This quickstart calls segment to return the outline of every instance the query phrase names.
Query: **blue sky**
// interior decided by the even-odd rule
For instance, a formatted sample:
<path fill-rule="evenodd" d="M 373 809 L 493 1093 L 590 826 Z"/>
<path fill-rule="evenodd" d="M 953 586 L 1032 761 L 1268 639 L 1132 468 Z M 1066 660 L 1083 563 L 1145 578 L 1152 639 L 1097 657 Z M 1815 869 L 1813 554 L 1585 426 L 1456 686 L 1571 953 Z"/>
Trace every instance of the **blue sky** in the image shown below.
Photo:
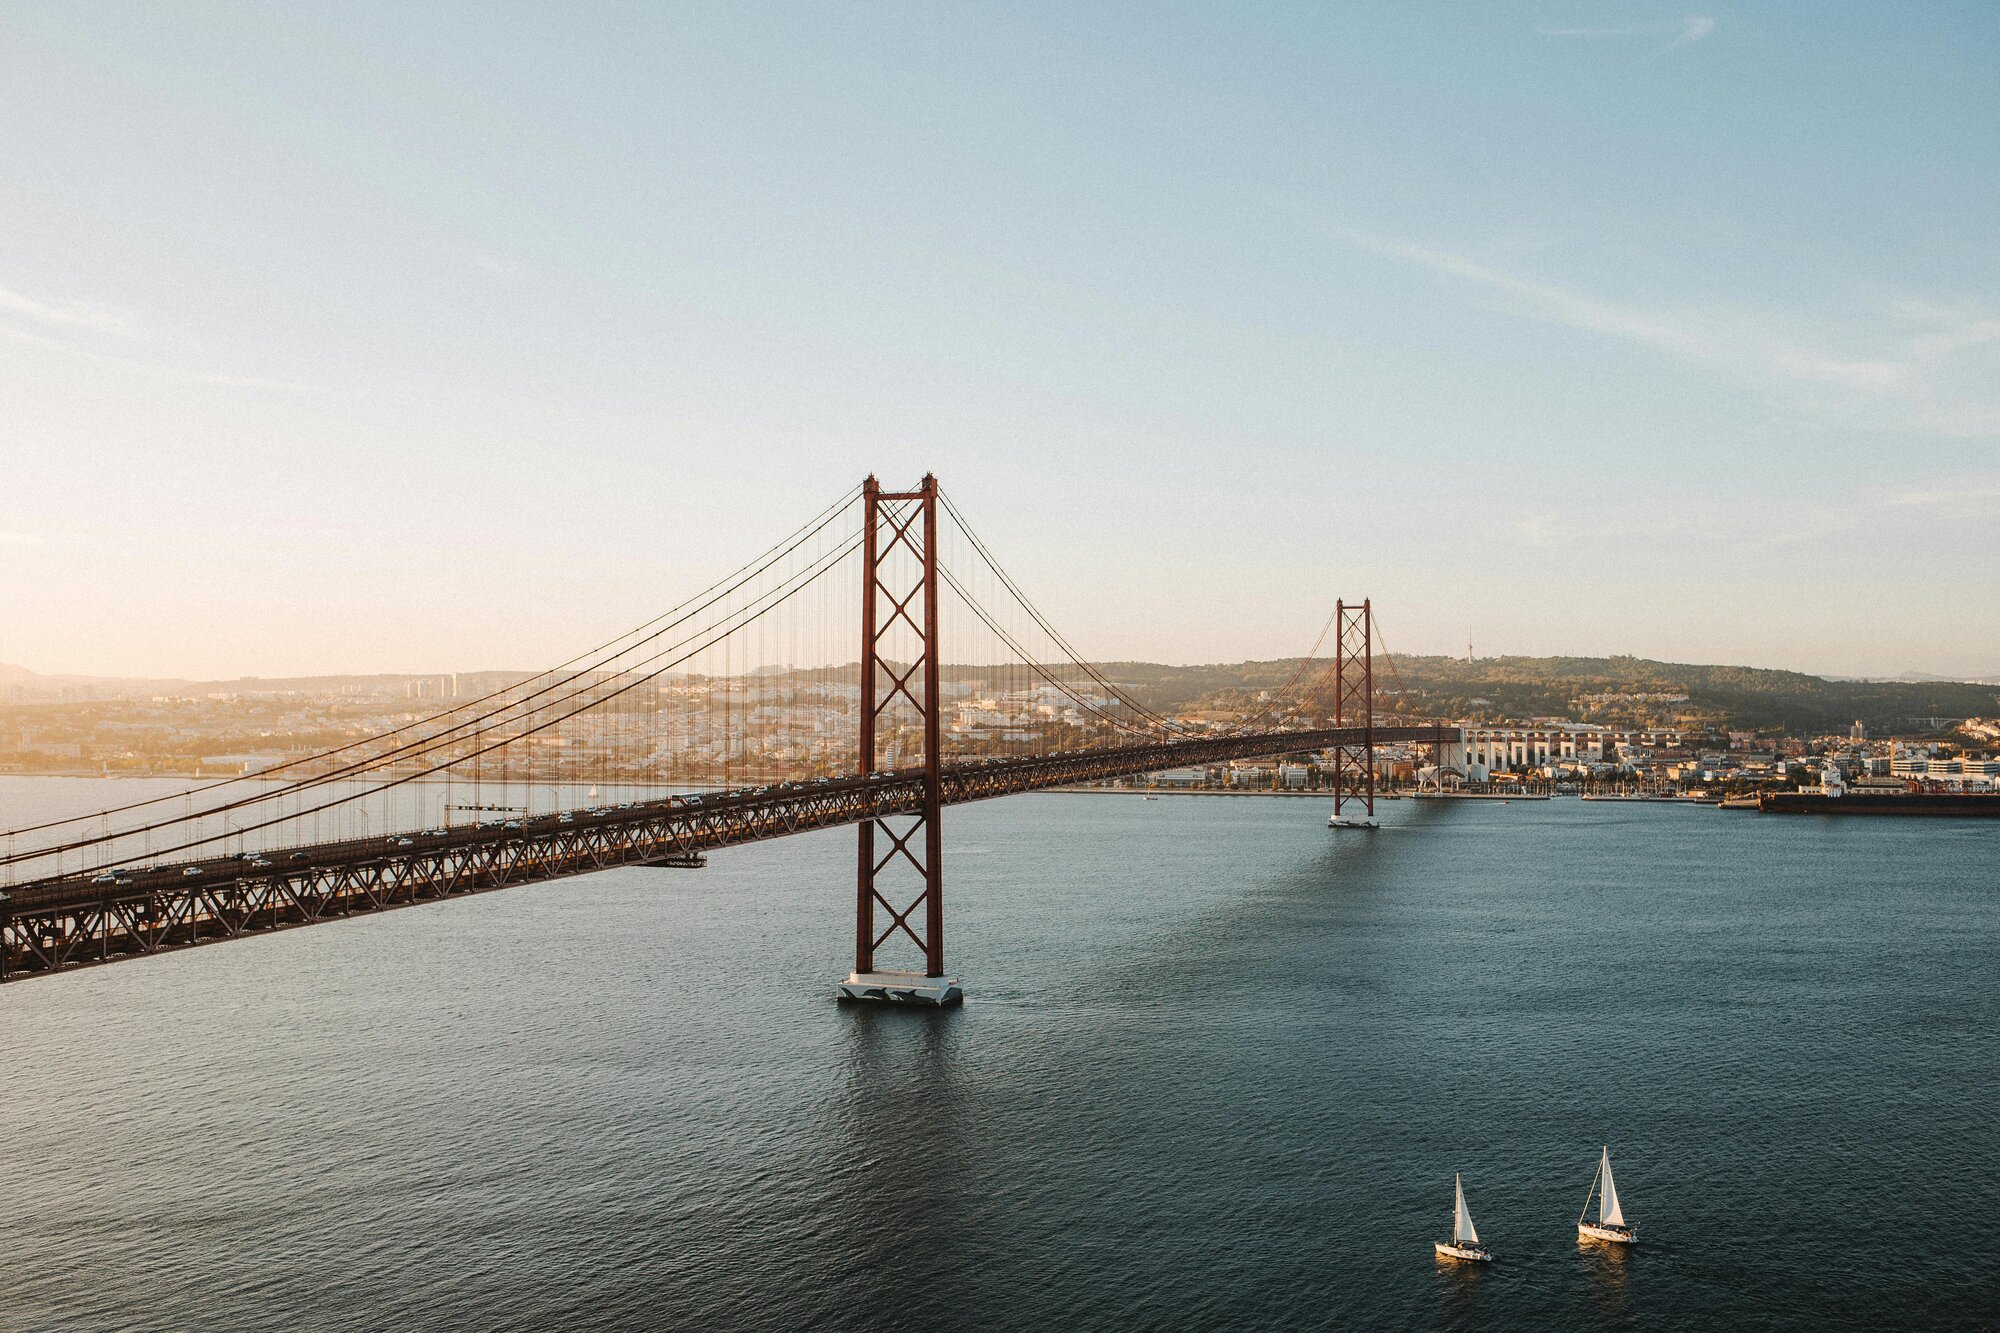
<path fill-rule="evenodd" d="M 933 468 L 1020 579 L 1086 650 L 1110 659 L 1225 660 L 1300 652 L 1337 596 L 1373 595 L 1391 646 L 1402 651 L 1619 653 L 1843 672 L 2000 672 L 2000 16 L 1992 4 L 938 5 L 103 5 L 0 3 L 0 659 L 40 670 L 202 675 L 540 665 L 678 599 L 873 470 L 897 482 Z"/>

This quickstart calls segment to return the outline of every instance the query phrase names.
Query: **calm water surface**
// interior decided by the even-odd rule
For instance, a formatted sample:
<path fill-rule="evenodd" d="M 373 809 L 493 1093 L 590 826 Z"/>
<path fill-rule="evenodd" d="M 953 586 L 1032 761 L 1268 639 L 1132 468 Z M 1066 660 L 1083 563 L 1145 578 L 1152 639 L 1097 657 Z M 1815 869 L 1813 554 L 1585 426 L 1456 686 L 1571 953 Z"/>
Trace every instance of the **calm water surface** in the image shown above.
<path fill-rule="evenodd" d="M 973 998 L 949 1014 L 841 1008 L 829 998 L 851 940 L 852 832 L 818 834 L 716 854 L 707 870 L 625 869 L 0 988 L 0 1329 L 1111 1328 L 1974 1329 L 2000 1327 L 2000 825 L 1789 819 L 1645 804 L 1387 805 L 1379 834 L 1330 833 L 1317 801 L 1049 795 L 948 811 L 951 955 Z M 1627 1255 L 1577 1247 L 1573 1223 L 1604 1142 L 1644 1244 Z M 1430 1242 L 1447 1229 L 1454 1170 L 1498 1264 L 1473 1272 L 1439 1267 Z M 37 796 L 15 783 L 0 823 L 23 823 Z"/>

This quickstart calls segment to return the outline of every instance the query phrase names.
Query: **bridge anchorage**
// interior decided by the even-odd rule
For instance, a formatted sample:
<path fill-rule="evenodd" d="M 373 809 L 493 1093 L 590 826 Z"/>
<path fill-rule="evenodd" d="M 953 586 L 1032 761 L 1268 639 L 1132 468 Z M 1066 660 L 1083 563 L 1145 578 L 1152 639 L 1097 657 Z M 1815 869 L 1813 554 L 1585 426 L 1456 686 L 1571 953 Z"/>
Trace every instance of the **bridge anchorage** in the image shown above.
<path fill-rule="evenodd" d="M 857 828 L 853 968 L 836 986 L 839 1000 L 955 1006 L 965 990 L 946 969 L 942 810 L 950 805 L 1176 768 L 1330 752 L 1335 826 L 1372 827 L 1378 744 L 1454 744 L 1439 724 L 1375 724 L 1372 605 L 1343 602 L 1293 676 L 1249 715 L 1226 725 L 1184 722 L 1152 710 L 1083 657 L 1028 600 L 931 475 L 912 490 L 885 491 L 872 477 L 767 551 L 672 610 L 543 673 L 495 679 L 428 712 L 394 706 L 403 721 L 328 749 L 191 789 L 0 832 L 0 983 L 618 867 L 700 867 L 713 850 L 822 829 Z M 1337 625 L 1331 662 L 1318 654 Z"/>

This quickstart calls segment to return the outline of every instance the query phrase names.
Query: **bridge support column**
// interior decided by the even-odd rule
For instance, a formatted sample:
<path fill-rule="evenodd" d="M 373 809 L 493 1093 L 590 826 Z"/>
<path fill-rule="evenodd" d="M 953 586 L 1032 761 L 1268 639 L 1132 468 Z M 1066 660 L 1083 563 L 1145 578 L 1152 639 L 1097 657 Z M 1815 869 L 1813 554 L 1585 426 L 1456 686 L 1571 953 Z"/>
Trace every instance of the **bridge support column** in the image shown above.
<path fill-rule="evenodd" d="M 945 976 L 941 839 L 942 771 L 938 641 L 937 482 L 929 473 L 915 492 L 883 492 L 872 475 L 864 484 L 863 582 L 859 753 L 861 773 L 912 768 L 910 743 L 922 745 L 922 803 L 916 815 L 873 816 L 860 822 L 858 839 L 855 968 L 840 986 L 841 999 L 951 1006 L 964 998 L 957 979 Z M 900 941 L 915 947 L 922 970 L 883 969 L 877 955 Z"/>
<path fill-rule="evenodd" d="M 1337 828 L 1376 828 L 1372 666 L 1372 610 L 1370 598 L 1359 604 L 1337 602 L 1336 617 L 1338 636 L 1335 660 L 1335 727 L 1359 726 L 1364 730 L 1360 743 L 1334 746 L 1334 809 L 1328 825 Z M 1350 809 L 1358 804 L 1363 809 L 1357 814 Z"/>

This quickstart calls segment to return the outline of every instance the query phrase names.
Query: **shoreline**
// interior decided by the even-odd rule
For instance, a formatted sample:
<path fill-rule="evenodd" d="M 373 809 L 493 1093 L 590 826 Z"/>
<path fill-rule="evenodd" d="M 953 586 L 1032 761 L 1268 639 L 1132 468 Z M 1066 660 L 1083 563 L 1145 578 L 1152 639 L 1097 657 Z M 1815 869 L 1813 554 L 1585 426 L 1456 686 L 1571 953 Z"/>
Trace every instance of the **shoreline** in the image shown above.
<path fill-rule="evenodd" d="M 1053 793 L 1117 795 L 1141 797 L 1260 797 L 1333 799 L 1334 793 L 1329 790 L 1309 790 L 1305 791 L 1254 789 L 1151 789 L 1074 785 L 1051 787 L 1042 790 Z M 1374 798 L 1378 801 L 1409 799 L 1405 794 L 1378 792 Z"/>

